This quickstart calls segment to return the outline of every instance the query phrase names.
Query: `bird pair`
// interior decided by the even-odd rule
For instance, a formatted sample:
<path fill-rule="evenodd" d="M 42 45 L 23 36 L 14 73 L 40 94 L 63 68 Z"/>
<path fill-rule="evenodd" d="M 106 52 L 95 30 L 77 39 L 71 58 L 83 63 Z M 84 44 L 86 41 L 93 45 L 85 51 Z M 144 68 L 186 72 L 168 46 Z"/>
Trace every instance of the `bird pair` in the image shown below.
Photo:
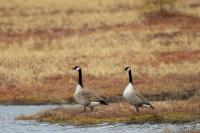
<path fill-rule="evenodd" d="M 82 71 L 80 66 L 75 66 L 73 69 L 73 70 L 78 71 L 79 75 L 78 82 L 74 96 L 75 100 L 78 104 L 80 104 L 84 106 L 84 111 L 86 111 L 86 107 L 90 107 L 92 111 L 93 107 L 103 104 L 104 105 L 108 105 L 108 104 L 104 99 L 97 95 L 93 92 L 90 90 L 86 89 L 83 87 L 82 78 Z M 124 98 L 127 102 L 135 107 L 137 112 L 139 112 L 139 108 L 142 107 L 151 107 L 153 110 L 154 108 L 148 100 L 143 96 L 137 92 L 136 91 L 134 88 L 132 79 L 131 68 L 129 67 L 125 67 L 124 71 L 128 72 L 129 78 L 129 82 L 123 93 L 123 96 Z"/>

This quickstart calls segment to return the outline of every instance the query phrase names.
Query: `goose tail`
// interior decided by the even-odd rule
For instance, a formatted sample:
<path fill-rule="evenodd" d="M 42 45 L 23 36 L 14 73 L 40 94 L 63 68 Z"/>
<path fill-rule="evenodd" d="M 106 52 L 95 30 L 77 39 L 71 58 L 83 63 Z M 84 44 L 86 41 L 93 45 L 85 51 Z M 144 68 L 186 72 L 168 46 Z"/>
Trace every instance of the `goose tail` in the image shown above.
<path fill-rule="evenodd" d="M 150 104 L 149 104 L 152 109 L 155 109 L 154 106 L 153 106 Z"/>
<path fill-rule="evenodd" d="M 107 105 L 109 104 L 103 100 L 102 101 L 101 99 L 100 104 Z"/>

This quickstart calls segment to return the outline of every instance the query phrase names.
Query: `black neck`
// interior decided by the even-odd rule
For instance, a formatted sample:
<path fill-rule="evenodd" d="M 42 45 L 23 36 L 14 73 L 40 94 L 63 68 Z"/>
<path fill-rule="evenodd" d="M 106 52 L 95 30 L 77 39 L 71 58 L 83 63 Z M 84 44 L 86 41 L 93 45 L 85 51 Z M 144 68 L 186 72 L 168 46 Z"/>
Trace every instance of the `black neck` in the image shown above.
<path fill-rule="evenodd" d="M 131 70 L 127 73 L 129 73 L 129 83 L 133 83 L 132 77 Z"/>
<path fill-rule="evenodd" d="M 78 82 L 83 88 L 82 79 L 82 73 L 81 69 L 78 70 L 79 74 Z"/>

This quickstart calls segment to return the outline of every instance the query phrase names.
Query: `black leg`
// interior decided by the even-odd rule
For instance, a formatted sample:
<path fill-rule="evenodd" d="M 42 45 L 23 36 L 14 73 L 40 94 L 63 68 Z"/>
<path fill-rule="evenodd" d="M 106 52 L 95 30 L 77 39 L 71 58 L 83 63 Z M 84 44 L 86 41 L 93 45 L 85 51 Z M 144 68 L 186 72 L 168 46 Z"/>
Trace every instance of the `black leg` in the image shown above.
<path fill-rule="evenodd" d="M 92 112 L 93 108 L 91 105 L 91 108 L 90 106 Z"/>
<path fill-rule="evenodd" d="M 86 111 L 86 106 L 84 106 L 84 111 Z"/>
<path fill-rule="evenodd" d="M 139 107 L 136 107 L 136 111 L 139 112 Z"/>

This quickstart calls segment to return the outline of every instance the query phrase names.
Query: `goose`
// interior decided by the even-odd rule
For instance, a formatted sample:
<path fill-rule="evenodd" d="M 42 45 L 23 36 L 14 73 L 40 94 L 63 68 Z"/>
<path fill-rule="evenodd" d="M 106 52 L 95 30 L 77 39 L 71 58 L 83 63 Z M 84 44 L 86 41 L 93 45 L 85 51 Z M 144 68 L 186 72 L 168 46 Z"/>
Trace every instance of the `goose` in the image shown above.
<path fill-rule="evenodd" d="M 73 70 L 78 71 L 79 74 L 78 83 L 76 87 L 76 90 L 74 94 L 75 101 L 79 104 L 84 106 L 84 111 L 86 111 L 86 107 L 90 107 L 91 110 L 93 110 L 93 107 L 103 104 L 101 105 L 107 105 L 109 104 L 105 102 L 105 100 L 91 91 L 87 89 L 86 90 L 83 86 L 82 79 L 82 71 L 80 66 L 76 66 L 71 69 Z"/>
<path fill-rule="evenodd" d="M 153 110 L 154 108 L 148 100 L 143 96 L 137 92 L 136 91 L 134 88 L 132 79 L 131 68 L 129 67 L 125 67 L 124 71 L 128 72 L 129 78 L 129 82 L 123 93 L 123 96 L 124 98 L 127 102 L 135 107 L 137 112 L 139 112 L 139 107 L 151 107 Z"/>

